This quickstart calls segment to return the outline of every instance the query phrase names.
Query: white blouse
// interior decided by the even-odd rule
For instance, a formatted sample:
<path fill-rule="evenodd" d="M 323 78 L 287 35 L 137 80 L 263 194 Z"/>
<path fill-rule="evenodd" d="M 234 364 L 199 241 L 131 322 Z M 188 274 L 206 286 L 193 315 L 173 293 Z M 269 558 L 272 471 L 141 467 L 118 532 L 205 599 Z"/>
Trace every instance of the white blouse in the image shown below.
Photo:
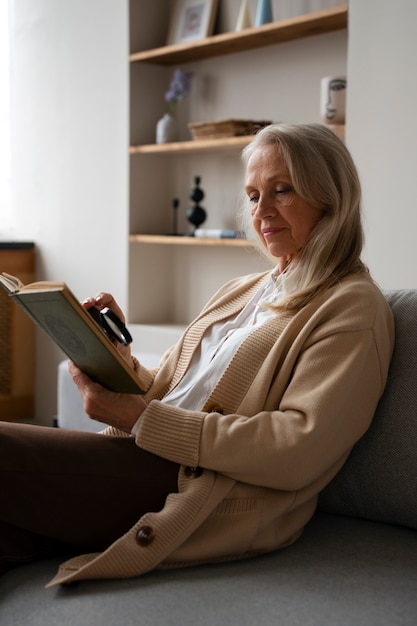
<path fill-rule="evenodd" d="M 194 354 L 189 368 L 180 382 L 162 401 L 169 404 L 189 410 L 201 410 L 205 400 L 209 395 L 222 375 L 236 350 L 248 335 L 274 315 L 273 311 L 262 306 L 266 302 L 276 302 L 283 297 L 283 275 L 277 275 L 277 270 L 274 270 L 266 281 L 258 290 L 247 304 L 242 311 L 225 321 L 217 322 L 207 329 L 198 348 Z"/>

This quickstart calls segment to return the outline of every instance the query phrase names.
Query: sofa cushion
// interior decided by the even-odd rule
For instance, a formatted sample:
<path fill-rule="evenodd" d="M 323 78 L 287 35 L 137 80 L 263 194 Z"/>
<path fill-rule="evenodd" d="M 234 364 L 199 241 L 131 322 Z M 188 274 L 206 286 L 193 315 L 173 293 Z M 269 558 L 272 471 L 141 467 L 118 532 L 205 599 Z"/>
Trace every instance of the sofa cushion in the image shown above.
<path fill-rule="evenodd" d="M 331 515 L 316 514 L 299 540 L 289 547 L 267 555 L 247 560 L 175 570 L 153 571 L 139 578 L 120 580 L 96 580 L 44 590 L 44 586 L 53 575 L 62 559 L 56 558 L 19 567 L 0 577 L 0 625 L 5 626 L 115 626 L 276 626 L 415 626 L 417 611 L 417 533 L 409 529 Z"/>
<path fill-rule="evenodd" d="M 395 347 L 385 391 L 379 403 L 372 423 L 366 434 L 354 447 L 342 470 L 325 489 L 319 497 L 319 509 L 326 512 L 365 518 L 371 520 L 398 524 L 417 529 L 417 290 L 399 290 L 384 293 L 394 313 L 396 333 Z"/>

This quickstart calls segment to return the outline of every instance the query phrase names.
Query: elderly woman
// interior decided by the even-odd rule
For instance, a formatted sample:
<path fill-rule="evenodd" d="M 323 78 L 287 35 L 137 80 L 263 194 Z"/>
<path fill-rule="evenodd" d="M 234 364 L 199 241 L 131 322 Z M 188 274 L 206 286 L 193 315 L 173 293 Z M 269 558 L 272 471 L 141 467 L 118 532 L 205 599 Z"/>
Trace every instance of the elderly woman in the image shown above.
<path fill-rule="evenodd" d="M 353 446 L 369 426 L 386 381 L 394 340 L 393 319 L 388 305 L 360 258 L 363 240 L 360 211 L 360 184 L 349 151 L 331 131 L 321 125 L 272 125 L 260 131 L 245 151 L 247 205 L 244 218 L 250 221 L 261 249 L 271 258 L 272 270 L 234 279 L 218 291 L 155 370 L 149 371 L 130 356 L 129 348 L 119 347 L 147 390 L 144 396 L 114 394 L 99 386 L 70 363 L 70 371 L 82 395 L 87 414 L 110 426 L 104 435 L 8 425 L 2 429 L 2 485 L 8 483 L 1 507 L 1 556 L 4 569 L 13 563 L 60 551 L 71 553 L 90 551 L 63 564 L 51 585 L 89 578 L 132 577 L 158 567 L 172 567 L 243 558 L 278 549 L 295 541 L 315 511 L 318 494 L 341 468 Z M 123 315 L 110 294 L 101 294 L 84 305 L 106 306 Z"/>

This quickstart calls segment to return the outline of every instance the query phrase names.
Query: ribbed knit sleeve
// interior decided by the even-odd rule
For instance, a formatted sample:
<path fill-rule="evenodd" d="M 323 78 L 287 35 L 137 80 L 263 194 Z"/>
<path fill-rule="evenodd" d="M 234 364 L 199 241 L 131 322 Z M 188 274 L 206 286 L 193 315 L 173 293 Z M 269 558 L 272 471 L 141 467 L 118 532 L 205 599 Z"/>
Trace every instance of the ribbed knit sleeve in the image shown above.
<path fill-rule="evenodd" d="M 148 407 L 142 415 L 136 437 L 137 444 L 144 449 L 177 463 L 194 467 L 198 465 L 201 432 L 205 413 L 186 411 L 164 404 L 159 401 L 152 401 Z"/>

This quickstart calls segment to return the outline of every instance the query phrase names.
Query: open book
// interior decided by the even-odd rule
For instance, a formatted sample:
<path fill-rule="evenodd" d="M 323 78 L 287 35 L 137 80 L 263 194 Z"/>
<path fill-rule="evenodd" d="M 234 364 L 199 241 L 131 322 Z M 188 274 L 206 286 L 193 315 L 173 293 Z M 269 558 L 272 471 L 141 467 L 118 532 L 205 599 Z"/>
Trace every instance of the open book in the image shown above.
<path fill-rule="evenodd" d="M 119 353 L 101 327 L 75 297 L 64 282 L 41 281 L 25 285 L 16 277 L 3 273 L 0 277 L 0 283 L 8 292 L 10 296 L 26 313 L 63 351 L 85 374 L 108 389 L 120 393 L 143 393 L 137 375 Z"/>

